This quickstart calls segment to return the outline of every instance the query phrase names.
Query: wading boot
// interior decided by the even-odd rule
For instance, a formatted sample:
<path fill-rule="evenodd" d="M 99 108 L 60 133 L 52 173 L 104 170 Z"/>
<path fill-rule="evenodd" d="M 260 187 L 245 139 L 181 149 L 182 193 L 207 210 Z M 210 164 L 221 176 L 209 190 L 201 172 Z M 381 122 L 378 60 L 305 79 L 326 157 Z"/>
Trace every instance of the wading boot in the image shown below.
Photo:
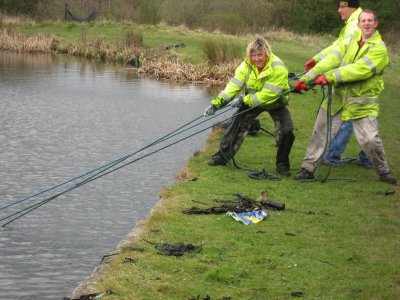
<path fill-rule="evenodd" d="M 307 180 L 311 180 L 314 179 L 313 173 L 312 173 L 306 169 L 302 168 L 294 177 L 294 180 L 301 181 Z"/>
<path fill-rule="evenodd" d="M 225 165 L 227 164 L 227 160 L 218 154 L 214 154 L 208 162 L 208 165 L 212 166 Z"/>
<path fill-rule="evenodd" d="M 290 169 L 289 166 L 285 165 L 277 165 L 276 168 L 277 173 L 283 177 L 287 177 L 291 175 Z"/>
<path fill-rule="evenodd" d="M 395 185 L 397 184 L 397 179 L 393 176 L 391 172 L 386 172 L 388 173 L 380 174 L 379 176 L 381 181 L 382 181 Z"/>

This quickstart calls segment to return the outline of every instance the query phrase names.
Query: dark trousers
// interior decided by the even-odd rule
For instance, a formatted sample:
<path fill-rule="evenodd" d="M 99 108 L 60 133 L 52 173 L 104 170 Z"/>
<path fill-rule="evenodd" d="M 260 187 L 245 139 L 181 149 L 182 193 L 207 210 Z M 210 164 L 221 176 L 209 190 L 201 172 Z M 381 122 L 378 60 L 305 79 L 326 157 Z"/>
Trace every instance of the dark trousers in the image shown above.
<path fill-rule="evenodd" d="M 220 150 L 212 156 L 219 156 L 228 161 L 232 159 L 235 154 L 239 149 L 250 128 L 251 121 L 264 111 L 268 112 L 273 120 L 275 128 L 275 140 L 277 145 L 276 166 L 286 166 L 290 168 L 289 156 L 295 137 L 293 133 L 293 124 L 290 113 L 286 106 L 284 106 L 271 110 L 265 110 L 258 107 L 247 111 L 244 113 L 238 114 L 248 109 L 248 107 L 244 106 L 237 110 L 231 124 L 226 130 L 220 142 Z"/>

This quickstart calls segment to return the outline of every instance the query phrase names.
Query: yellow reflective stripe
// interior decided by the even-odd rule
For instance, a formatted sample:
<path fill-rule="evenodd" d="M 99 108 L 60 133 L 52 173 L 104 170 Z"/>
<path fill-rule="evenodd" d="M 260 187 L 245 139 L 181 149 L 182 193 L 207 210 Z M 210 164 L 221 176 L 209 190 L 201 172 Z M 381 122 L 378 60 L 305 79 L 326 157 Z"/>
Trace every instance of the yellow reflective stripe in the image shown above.
<path fill-rule="evenodd" d="M 248 70 L 248 72 L 246 76 L 244 84 L 245 90 L 246 92 L 247 90 L 247 83 L 248 81 L 252 70 L 250 66 L 248 65 L 247 64 Z"/>
<path fill-rule="evenodd" d="M 232 78 L 231 78 L 230 82 L 234 83 L 235 84 L 241 88 L 243 87 L 244 83 L 245 82 L 243 82 L 238 79 L 234 77 Z"/>
<path fill-rule="evenodd" d="M 365 104 L 378 103 L 378 99 L 376 98 L 369 98 L 359 97 L 355 97 L 353 98 L 349 98 L 345 100 L 347 103 L 356 104 Z"/>
<path fill-rule="evenodd" d="M 348 48 L 352 43 L 355 37 L 354 34 L 350 34 L 349 36 L 348 34 L 349 41 L 346 46 L 346 53 L 348 49 Z"/>
<path fill-rule="evenodd" d="M 310 77 L 311 81 L 312 80 L 316 78 L 318 74 L 313 73 L 312 70 L 312 69 L 306 73 L 306 76 Z"/>
<path fill-rule="evenodd" d="M 271 67 L 274 68 L 277 66 L 282 66 L 287 69 L 286 65 L 282 62 L 278 61 L 274 61 L 273 63 L 272 61 Z"/>
<path fill-rule="evenodd" d="M 342 60 L 342 56 L 340 52 L 336 50 L 333 50 L 331 53 L 336 56 L 339 60 L 340 62 Z"/>
<path fill-rule="evenodd" d="M 369 57 L 365 56 L 361 58 L 367 63 L 367 64 L 371 70 L 372 74 L 375 75 L 376 75 L 376 68 L 372 61 L 371 61 Z"/>
<path fill-rule="evenodd" d="M 343 80 L 340 72 L 339 69 L 334 69 L 333 71 L 336 77 L 336 83 L 341 83 Z"/>
<path fill-rule="evenodd" d="M 222 96 L 226 102 L 230 101 L 230 99 L 229 95 L 224 92 L 223 90 L 219 95 L 220 96 Z"/>
<path fill-rule="evenodd" d="M 269 84 L 265 83 L 263 86 L 263 88 L 268 89 L 274 92 L 279 93 L 283 92 L 284 90 L 283 88 Z"/>
<path fill-rule="evenodd" d="M 253 102 L 253 107 L 255 107 L 259 105 L 259 100 L 256 94 L 251 94 L 251 95 Z"/>

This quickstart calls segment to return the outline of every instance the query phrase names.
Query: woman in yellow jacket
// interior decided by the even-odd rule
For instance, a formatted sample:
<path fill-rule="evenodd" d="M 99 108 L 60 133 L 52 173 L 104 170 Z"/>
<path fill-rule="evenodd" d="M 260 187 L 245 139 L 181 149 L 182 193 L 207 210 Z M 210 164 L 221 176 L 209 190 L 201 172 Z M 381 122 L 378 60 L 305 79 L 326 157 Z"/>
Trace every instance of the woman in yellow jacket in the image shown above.
<path fill-rule="evenodd" d="M 247 46 L 247 57 L 239 66 L 236 70 L 234 76 L 219 95 L 215 99 L 211 101 L 211 105 L 206 110 L 205 115 L 208 116 L 214 114 L 216 110 L 229 103 L 231 106 L 239 108 L 231 124 L 225 132 L 221 140 L 219 151 L 213 155 L 209 162 L 209 165 L 224 165 L 231 160 L 240 147 L 251 125 L 251 121 L 264 111 L 267 111 L 273 119 L 275 127 L 275 137 L 277 146 L 276 163 L 276 169 L 279 174 L 283 176 L 290 176 L 290 170 L 289 155 L 295 138 L 293 132 L 293 125 L 290 113 L 286 106 L 289 100 L 289 95 L 288 72 L 286 66 L 277 56 L 272 53 L 271 48 L 265 39 L 258 37 Z"/>
<path fill-rule="evenodd" d="M 389 61 L 387 50 L 377 29 L 378 23 L 375 13 L 370 10 L 365 10 L 359 15 L 358 25 L 361 31 L 347 37 L 344 41 L 297 82 L 295 86 L 296 91 L 307 89 L 305 82 L 313 82 L 317 84 L 324 85 L 329 83 L 334 84 L 334 91 L 332 97 L 332 136 L 335 136 L 340 126 L 343 121 L 352 120 L 356 138 L 362 149 L 371 161 L 381 180 L 395 185 L 397 181 L 390 171 L 386 158 L 382 142 L 378 134 L 379 97 L 384 87 L 383 78 L 383 72 Z M 305 180 L 313 178 L 313 173 L 321 158 L 326 138 L 327 114 L 327 104 L 325 100 L 319 113 L 314 127 L 314 131 L 299 173 L 295 176 L 295 180 Z"/>

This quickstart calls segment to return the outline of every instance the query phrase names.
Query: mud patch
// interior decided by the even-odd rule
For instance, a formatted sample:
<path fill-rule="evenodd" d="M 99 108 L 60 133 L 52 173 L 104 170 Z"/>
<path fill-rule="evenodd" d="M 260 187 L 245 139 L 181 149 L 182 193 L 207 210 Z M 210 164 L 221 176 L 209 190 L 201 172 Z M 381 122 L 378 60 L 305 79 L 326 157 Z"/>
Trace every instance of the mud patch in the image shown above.
<path fill-rule="evenodd" d="M 176 244 L 156 244 L 155 247 L 158 251 L 159 254 L 161 254 L 169 256 L 177 256 L 175 257 L 183 256 L 186 252 L 197 253 L 201 251 L 202 249 L 202 245 L 197 246 L 192 244 L 189 244 L 180 243 Z"/>

